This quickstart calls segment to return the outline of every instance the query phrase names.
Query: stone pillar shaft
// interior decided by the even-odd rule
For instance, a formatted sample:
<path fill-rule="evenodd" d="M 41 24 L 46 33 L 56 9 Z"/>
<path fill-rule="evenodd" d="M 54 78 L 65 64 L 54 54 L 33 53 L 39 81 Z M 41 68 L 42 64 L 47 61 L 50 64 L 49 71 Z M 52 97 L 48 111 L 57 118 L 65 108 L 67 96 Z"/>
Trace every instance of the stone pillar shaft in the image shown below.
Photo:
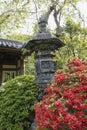
<path fill-rule="evenodd" d="M 39 52 L 38 50 L 35 54 L 35 58 L 36 62 L 35 64 L 37 76 L 36 77 L 36 81 L 39 85 L 40 87 L 40 91 L 41 89 L 42 93 L 39 97 L 39 99 L 42 99 L 43 95 L 43 92 L 47 85 L 49 83 L 53 80 L 54 74 L 56 70 L 56 64 L 54 60 L 53 62 L 53 57 L 56 55 L 50 50 L 40 50 Z"/>

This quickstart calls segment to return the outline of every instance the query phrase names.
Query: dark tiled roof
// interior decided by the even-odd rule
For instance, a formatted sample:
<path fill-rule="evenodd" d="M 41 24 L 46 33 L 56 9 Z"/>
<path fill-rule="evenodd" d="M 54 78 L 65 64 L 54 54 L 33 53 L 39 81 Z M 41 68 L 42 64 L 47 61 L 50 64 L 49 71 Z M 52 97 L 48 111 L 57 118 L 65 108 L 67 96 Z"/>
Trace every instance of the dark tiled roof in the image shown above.
<path fill-rule="evenodd" d="M 24 43 L 20 41 L 11 40 L 5 39 L 0 38 L 0 47 L 11 48 L 17 49 L 21 49 L 24 45 L 26 43 Z"/>

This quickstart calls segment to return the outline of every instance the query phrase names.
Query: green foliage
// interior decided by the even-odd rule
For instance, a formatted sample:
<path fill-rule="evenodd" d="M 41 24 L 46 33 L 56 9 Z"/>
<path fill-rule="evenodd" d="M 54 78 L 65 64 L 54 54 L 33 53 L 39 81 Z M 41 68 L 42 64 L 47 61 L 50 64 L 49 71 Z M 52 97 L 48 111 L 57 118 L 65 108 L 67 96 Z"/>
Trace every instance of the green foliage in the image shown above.
<path fill-rule="evenodd" d="M 25 19 L 27 15 L 26 6 L 25 7 L 26 3 L 28 4 L 28 2 L 25 1 L 25 2 L 21 0 L 20 1 L 18 0 L 12 0 L 10 1 L 6 1 L 0 2 L 0 27 L 1 35 L 7 36 L 8 34 L 14 32 L 14 30 L 18 30 L 17 29 L 22 27 L 20 26 L 24 26 L 21 24 L 25 23 Z"/>
<path fill-rule="evenodd" d="M 87 43 L 86 45 L 87 39 L 87 28 L 82 28 L 79 23 L 77 23 L 71 20 L 67 20 L 65 28 L 65 33 L 60 36 L 60 40 L 61 39 L 64 41 L 65 45 L 65 46 L 57 51 L 56 52 L 56 56 L 55 58 L 57 62 L 57 69 L 59 69 L 64 68 L 65 64 L 72 58 L 75 57 L 79 57 L 81 59 L 85 60 L 87 56 Z"/>
<path fill-rule="evenodd" d="M 50 5 L 57 5 L 58 7 L 62 6 L 63 8 L 63 10 L 61 10 L 62 18 L 66 21 L 67 18 L 65 17 L 71 17 L 69 16 L 74 17 L 70 15 L 73 14 L 74 14 L 75 19 L 77 19 L 77 17 L 75 17 L 76 11 L 76 9 L 74 5 L 76 5 L 83 0 L 72 0 L 71 2 L 68 0 L 69 1 L 61 0 L 63 1 L 59 0 L 58 1 L 56 0 L 47 0 L 41 1 L 43 0 L 38 0 L 32 1 L 28 0 L 22 1 L 24 0 L 1 0 L 0 3 L 0 29 L 1 33 L 0 37 L 7 37 L 9 33 L 10 34 L 13 33 L 16 29 L 16 33 L 18 29 L 23 28 L 26 30 L 27 33 L 27 27 L 29 31 L 30 30 L 32 25 L 35 25 L 37 23 L 37 19 L 36 16 L 38 17 L 43 13 L 47 12 L 47 9 L 48 11 Z M 34 32 L 35 30 L 36 29 L 32 30 Z M 71 3 L 73 4 L 70 4 Z"/>
<path fill-rule="evenodd" d="M 72 38 L 73 36 L 74 35 L 78 35 L 81 31 L 80 23 L 76 23 L 71 19 L 70 19 L 66 21 L 66 25 L 65 30 Z"/>
<path fill-rule="evenodd" d="M 34 52 L 32 55 L 28 57 L 25 61 L 26 61 L 25 64 L 25 74 L 28 75 L 32 75 L 30 74 L 35 75 L 36 74 L 35 71 L 35 65 Z"/>
<path fill-rule="evenodd" d="M 8 38 L 14 40 L 12 39 L 16 40 L 25 41 L 23 42 L 28 41 L 29 41 L 30 37 L 29 35 L 25 34 L 18 33 L 14 33 L 10 35 L 9 34 Z"/>
<path fill-rule="evenodd" d="M 34 108 L 33 104 L 37 102 L 38 92 L 38 87 L 35 82 L 34 80 L 34 76 L 30 76 L 32 75 L 28 76 L 20 76 L 7 82 L 3 85 L 0 88 L 0 130 L 25 130 L 30 129 L 30 126 L 33 121 L 34 117 Z"/>

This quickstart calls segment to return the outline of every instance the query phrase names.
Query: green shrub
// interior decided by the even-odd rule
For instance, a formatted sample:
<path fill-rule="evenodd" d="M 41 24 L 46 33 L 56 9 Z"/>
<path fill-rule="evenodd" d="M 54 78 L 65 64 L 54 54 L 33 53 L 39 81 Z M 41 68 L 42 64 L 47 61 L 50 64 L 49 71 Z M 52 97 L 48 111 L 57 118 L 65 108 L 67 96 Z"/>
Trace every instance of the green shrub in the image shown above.
<path fill-rule="evenodd" d="M 33 121 L 34 117 L 34 108 L 33 104 L 37 102 L 38 92 L 38 84 L 37 86 L 34 80 L 34 76 L 30 76 L 32 75 L 28 76 L 20 76 L 13 79 L 7 82 L 3 85 L 0 88 L 0 130 L 25 130 L 30 129 L 30 126 Z"/>

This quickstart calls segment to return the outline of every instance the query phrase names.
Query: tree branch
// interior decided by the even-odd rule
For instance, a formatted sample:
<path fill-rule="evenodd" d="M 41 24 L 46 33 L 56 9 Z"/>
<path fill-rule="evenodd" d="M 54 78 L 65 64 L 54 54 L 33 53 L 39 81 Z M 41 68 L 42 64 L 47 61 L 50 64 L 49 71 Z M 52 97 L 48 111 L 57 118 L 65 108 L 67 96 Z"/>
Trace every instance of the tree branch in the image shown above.
<path fill-rule="evenodd" d="M 27 0 L 28 1 L 21 6 L 25 6 L 31 1 Z"/>
<path fill-rule="evenodd" d="M 53 13 L 54 16 L 54 19 L 57 26 L 56 32 L 58 36 L 59 35 L 62 33 L 62 28 L 60 27 L 60 23 L 62 12 L 62 10 L 66 2 L 66 0 L 63 0 L 65 1 L 61 4 L 63 5 L 59 5 L 59 3 L 56 3 L 58 4 L 58 8 L 57 5 L 55 5 L 54 11 L 54 15 Z"/>
<path fill-rule="evenodd" d="M 74 3 L 70 0 L 68 0 L 69 2 L 78 13 L 79 17 L 82 21 L 83 23 L 84 21 L 84 19 L 82 17 L 80 12 L 77 8 L 75 4 L 72 4 Z"/>
<path fill-rule="evenodd" d="M 51 5 L 47 13 L 46 14 L 47 22 L 49 17 L 49 16 L 54 9 L 54 4 L 52 7 Z"/>
<path fill-rule="evenodd" d="M 37 10 L 37 6 L 35 0 L 33 0 L 34 5 L 35 5 L 36 17 L 37 21 L 40 21 L 38 19 Z"/>

